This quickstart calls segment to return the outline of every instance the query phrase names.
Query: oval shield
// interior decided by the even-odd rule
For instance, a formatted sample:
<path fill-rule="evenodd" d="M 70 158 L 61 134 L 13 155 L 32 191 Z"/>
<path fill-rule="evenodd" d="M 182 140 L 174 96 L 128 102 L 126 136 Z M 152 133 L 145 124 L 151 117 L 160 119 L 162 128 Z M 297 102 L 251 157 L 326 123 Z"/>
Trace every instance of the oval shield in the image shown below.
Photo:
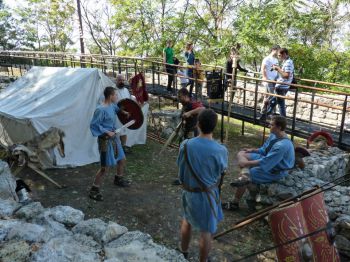
<path fill-rule="evenodd" d="M 130 99 L 125 98 L 119 101 L 117 105 L 119 105 L 117 106 L 123 110 L 124 110 L 130 114 L 130 117 L 128 118 L 123 114 L 119 113 L 117 114 L 120 121 L 124 126 L 127 123 L 132 120 L 136 120 L 134 124 L 128 127 L 129 129 L 133 129 L 134 130 L 139 128 L 143 125 L 144 117 L 141 108 L 138 103 Z"/>

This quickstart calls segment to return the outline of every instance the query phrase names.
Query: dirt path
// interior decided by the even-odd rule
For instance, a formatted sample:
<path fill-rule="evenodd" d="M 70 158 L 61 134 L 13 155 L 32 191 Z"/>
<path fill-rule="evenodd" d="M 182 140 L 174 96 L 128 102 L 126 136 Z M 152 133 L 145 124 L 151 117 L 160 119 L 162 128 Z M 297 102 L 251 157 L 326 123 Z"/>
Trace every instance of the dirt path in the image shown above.
<path fill-rule="evenodd" d="M 29 170 L 22 171 L 21 175 L 34 189 L 34 196 L 46 207 L 58 205 L 68 205 L 81 210 L 86 214 L 86 219 L 99 217 L 105 220 L 111 220 L 126 226 L 131 230 L 139 230 L 150 234 L 156 242 L 163 244 L 171 248 L 176 248 L 179 242 L 179 224 L 181 217 L 181 208 L 180 204 L 181 189 L 170 184 L 177 176 L 177 168 L 175 162 L 177 154 L 176 150 L 168 150 L 161 156 L 157 155 L 162 145 L 148 139 L 147 145 L 140 145 L 132 148 L 132 153 L 127 156 L 127 174 L 134 184 L 129 188 L 118 188 L 113 185 L 113 173 L 111 172 L 105 179 L 102 191 L 105 200 L 101 202 L 95 202 L 87 197 L 87 193 L 99 164 L 93 164 L 78 168 L 57 170 L 48 170 L 47 174 L 60 183 L 67 186 L 63 189 L 59 189 Z M 230 261 L 272 244 L 270 238 L 268 226 L 262 221 L 229 234 L 218 241 L 214 241 L 211 257 L 212 261 Z M 261 137 L 254 131 L 249 135 L 249 128 L 245 136 L 241 136 L 237 133 L 231 133 L 232 140 L 228 146 L 230 153 L 230 175 L 226 178 L 223 188 L 223 200 L 228 200 L 232 195 L 233 191 L 228 182 L 233 179 L 237 169 L 233 165 L 235 155 L 239 148 L 255 145 L 259 145 Z M 220 224 L 219 231 L 229 228 L 235 222 L 253 211 L 244 205 L 241 210 L 234 212 L 225 212 L 224 222 Z M 193 236 L 190 251 L 190 261 L 196 261 L 198 256 L 198 233 Z"/>

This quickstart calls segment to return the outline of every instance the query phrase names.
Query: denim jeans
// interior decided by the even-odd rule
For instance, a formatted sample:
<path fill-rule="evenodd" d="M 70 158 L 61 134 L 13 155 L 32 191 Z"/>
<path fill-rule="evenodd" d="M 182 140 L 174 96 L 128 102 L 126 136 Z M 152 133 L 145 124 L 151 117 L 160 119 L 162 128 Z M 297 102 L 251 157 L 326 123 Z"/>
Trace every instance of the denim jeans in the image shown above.
<path fill-rule="evenodd" d="M 286 117 L 286 114 L 285 99 L 283 98 L 271 96 L 269 102 L 269 107 L 267 111 L 267 114 L 271 114 L 276 106 L 277 104 L 279 107 L 279 111 L 281 116 Z M 288 90 L 289 89 L 283 88 L 282 89 L 277 87 L 275 89 L 275 94 L 282 95 L 280 96 L 284 96 L 287 94 Z"/>

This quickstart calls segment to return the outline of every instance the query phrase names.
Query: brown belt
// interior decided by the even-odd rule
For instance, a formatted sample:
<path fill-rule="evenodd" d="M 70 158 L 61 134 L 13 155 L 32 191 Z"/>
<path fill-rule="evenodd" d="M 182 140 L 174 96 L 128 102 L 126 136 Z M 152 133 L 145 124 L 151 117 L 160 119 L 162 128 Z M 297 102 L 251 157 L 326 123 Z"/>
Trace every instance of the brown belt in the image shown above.
<path fill-rule="evenodd" d="M 109 140 L 112 144 L 113 152 L 115 157 L 119 156 L 118 155 L 118 150 L 116 142 L 114 137 L 110 137 L 107 135 L 103 135 L 98 137 L 98 141 L 99 151 L 102 152 L 107 152 L 107 151 Z"/>
<path fill-rule="evenodd" d="M 195 187 L 193 188 L 184 184 L 185 183 L 182 183 L 182 187 L 185 191 L 189 192 L 196 193 L 208 192 L 218 187 L 220 183 L 220 179 L 216 184 L 210 186 L 203 189 L 199 188 L 200 187 Z"/>

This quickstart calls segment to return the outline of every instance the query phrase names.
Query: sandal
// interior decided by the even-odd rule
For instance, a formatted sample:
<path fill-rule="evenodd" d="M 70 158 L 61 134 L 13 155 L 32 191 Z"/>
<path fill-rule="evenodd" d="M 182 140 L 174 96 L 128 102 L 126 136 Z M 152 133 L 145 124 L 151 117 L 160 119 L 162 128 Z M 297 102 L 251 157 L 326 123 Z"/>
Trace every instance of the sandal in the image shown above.
<path fill-rule="evenodd" d="M 103 197 L 101 193 L 100 193 L 98 189 L 97 190 L 92 188 L 89 193 L 89 198 L 90 198 L 97 201 L 103 201 Z"/>
<path fill-rule="evenodd" d="M 240 187 L 245 186 L 249 184 L 250 184 L 250 180 L 245 176 L 242 176 L 240 177 L 229 184 L 233 187 Z"/>
<path fill-rule="evenodd" d="M 239 209 L 239 203 L 235 202 L 225 202 L 227 203 L 222 203 L 222 209 L 230 211 L 234 211 L 238 209 Z"/>

